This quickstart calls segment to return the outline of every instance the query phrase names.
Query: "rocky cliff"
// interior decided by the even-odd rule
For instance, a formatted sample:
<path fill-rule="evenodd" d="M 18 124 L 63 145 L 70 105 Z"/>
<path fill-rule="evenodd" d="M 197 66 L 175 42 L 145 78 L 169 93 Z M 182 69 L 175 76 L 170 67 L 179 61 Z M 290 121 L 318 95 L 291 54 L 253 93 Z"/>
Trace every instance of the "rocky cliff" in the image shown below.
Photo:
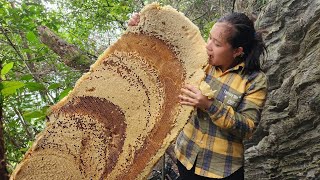
<path fill-rule="evenodd" d="M 250 180 L 277 179 L 320 179 L 320 70 L 320 0 L 273 0 L 261 11 L 256 22 L 258 28 L 266 31 L 265 39 L 269 52 L 264 64 L 264 68 L 269 78 L 269 94 L 260 124 L 252 140 L 247 142 L 246 159 L 246 179 Z"/>

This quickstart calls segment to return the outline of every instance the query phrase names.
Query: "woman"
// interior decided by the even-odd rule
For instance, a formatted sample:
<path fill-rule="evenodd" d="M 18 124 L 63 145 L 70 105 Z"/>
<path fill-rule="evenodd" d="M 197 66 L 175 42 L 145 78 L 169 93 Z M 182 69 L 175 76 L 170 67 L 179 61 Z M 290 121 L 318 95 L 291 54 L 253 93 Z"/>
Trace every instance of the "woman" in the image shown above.
<path fill-rule="evenodd" d="M 187 85 L 181 89 L 180 103 L 184 105 L 193 106 L 197 108 L 183 130 L 179 135 L 176 142 L 175 151 L 177 159 L 177 164 L 181 178 L 185 180 L 208 179 L 222 179 L 239 180 L 244 179 L 244 151 L 243 140 L 250 137 L 256 128 L 261 116 L 261 112 L 265 102 L 267 93 L 267 79 L 264 73 L 261 71 L 259 58 L 265 51 L 265 47 L 260 33 L 256 32 L 253 22 L 243 13 L 233 13 L 219 19 L 211 29 L 206 48 L 209 56 L 209 65 L 206 70 L 207 75 L 205 80 L 210 86 L 212 90 L 216 90 L 215 96 L 211 99 L 203 95 L 199 89 L 191 85 Z M 135 14 L 129 21 L 129 25 L 136 25 L 139 21 L 139 15 Z"/>

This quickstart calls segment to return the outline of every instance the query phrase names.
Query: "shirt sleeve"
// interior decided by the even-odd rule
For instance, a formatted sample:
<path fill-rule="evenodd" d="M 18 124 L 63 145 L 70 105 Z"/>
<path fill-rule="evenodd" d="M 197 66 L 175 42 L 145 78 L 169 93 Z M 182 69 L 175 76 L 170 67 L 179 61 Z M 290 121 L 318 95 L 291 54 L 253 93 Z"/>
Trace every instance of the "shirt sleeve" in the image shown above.
<path fill-rule="evenodd" d="M 249 139 L 252 135 L 256 128 L 259 122 L 261 117 L 261 113 L 266 100 L 267 92 L 267 79 L 264 73 L 258 73 L 257 76 L 247 83 L 246 88 L 247 89 L 237 109 L 236 110 L 220 101 L 216 99 L 214 99 L 211 105 L 207 110 L 211 119 L 218 127 L 231 131 L 235 135 L 240 137 Z"/>

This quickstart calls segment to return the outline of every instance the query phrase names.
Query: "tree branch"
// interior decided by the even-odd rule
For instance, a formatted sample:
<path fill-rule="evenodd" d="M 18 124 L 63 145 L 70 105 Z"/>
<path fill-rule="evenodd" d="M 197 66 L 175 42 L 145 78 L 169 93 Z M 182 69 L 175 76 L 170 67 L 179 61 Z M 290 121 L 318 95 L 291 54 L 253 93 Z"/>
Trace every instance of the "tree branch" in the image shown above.
<path fill-rule="evenodd" d="M 7 42 L 14 50 L 18 55 L 25 65 L 30 74 L 31 74 L 36 82 L 41 83 L 42 83 L 40 78 L 35 75 L 36 73 L 35 67 L 33 63 L 31 62 L 32 56 L 31 54 L 27 53 L 26 55 L 28 60 L 25 59 L 23 55 L 19 50 L 17 46 L 13 43 L 7 33 L 1 26 L 0 28 L 4 35 L 7 41 Z M 23 47 L 27 49 L 29 49 L 26 38 L 23 32 L 20 32 L 19 34 L 21 38 L 23 43 Z M 48 95 L 48 93 L 39 92 L 41 93 L 39 94 L 43 97 L 41 98 L 47 99 L 46 96 L 48 96 L 49 103 L 52 104 L 53 102 L 53 98 Z"/>
<path fill-rule="evenodd" d="M 232 11 L 230 12 L 234 12 L 236 0 L 233 0 L 233 1 Z"/>
<path fill-rule="evenodd" d="M 61 58 L 67 66 L 80 70 L 83 72 L 87 72 L 89 70 L 90 66 L 93 62 L 90 57 L 89 57 L 74 45 L 68 43 L 53 32 L 47 27 L 45 26 L 38 26 L 38 31 L 40 35 L 41 42 L 48 46 L 48 47 L 61 57 Z"/>
<path fill-rule="evenodd" d="M 33 62 L 31 61 L 33 58 L 32 54 L 31 54 L 27 52 L 26 54 L 28 61 L 25 60 L 25 63 L 30 70 L 31 73 L 34 79 L 37 83 L 44 84 L 39 76 L 37 76 L 37 71 Z M 49 103 L 49 104 L 53 104 L 53 97 L 48 93 L 48 89 L 44 86 L 45 88 L 45 92 L 41 91 L 39 92 L 40 94 L 45 100 L 48 99 Z M 22 40 L 23 48 L 28 49 L 29 49 L 29 47 L 28 42 L 26 38 L 25 33 L 20 31 L 20 33 L 19 33 Z"/>
<path fill-rule="evenodd" d="M 10 45 L 15 51 L 18 55 L 20 58 L 20 59 L 24 61 L 24 58 L 21 53 L 15 45 L 11 40 L 4 29 L 3 28 L 1 25 L 0 28 L 3 34 Z"/>
<path fill-rule="evenodd" d="M 4 136 L 3 119 L 3 97 L 1 93 L 0 96 L 0 179 L 4 179 L 5 180 L 9 179 L 8 170 L 7 172 L 5 156 L 6 149 L 5 151 Z M 0 69 L 2 69 L 2 62 L 0 62 Z M 0 82 L 2 82 L 1 76 L 0 78 Z"/>
<path fill-rule="evenodd" d="M 207 11 L 200 16 L 192 20 L 193 22 L 205 16 L 209 11 Z"/>
<path fill-rule="evenodd" d="M 23 127 L 25 130 L 27 134 L 30 139 L 34 139 L 34 135 L 29 131 L 29 126 L 28 124 L 24 119 L 19 109 L 14 106 L 13 107 L 12 105 L 13 109 L 18 116 L 19 121 L 20 121 L 23 126 Z"/>

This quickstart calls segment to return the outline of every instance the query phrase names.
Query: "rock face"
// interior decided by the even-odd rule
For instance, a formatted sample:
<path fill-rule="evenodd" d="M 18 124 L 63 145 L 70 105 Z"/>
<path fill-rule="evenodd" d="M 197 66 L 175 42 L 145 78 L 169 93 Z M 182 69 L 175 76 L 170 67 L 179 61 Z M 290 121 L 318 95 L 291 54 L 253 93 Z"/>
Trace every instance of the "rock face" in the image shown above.
<path fill-rule="evenodd" d="M 320 67 L 320 0 L 279 0 L 277 1 L 271 1 L 259 15 L 256 23 L 258 29 L 263 29 L 267 31 L 265 38 L 269 52 L 264 67 L 269 79 L 269 93 L 264 112 L 258 129 L 251 141 L 247 142 L 246 159 L 246 179 L 278 179 L 320 179 Z"/>

